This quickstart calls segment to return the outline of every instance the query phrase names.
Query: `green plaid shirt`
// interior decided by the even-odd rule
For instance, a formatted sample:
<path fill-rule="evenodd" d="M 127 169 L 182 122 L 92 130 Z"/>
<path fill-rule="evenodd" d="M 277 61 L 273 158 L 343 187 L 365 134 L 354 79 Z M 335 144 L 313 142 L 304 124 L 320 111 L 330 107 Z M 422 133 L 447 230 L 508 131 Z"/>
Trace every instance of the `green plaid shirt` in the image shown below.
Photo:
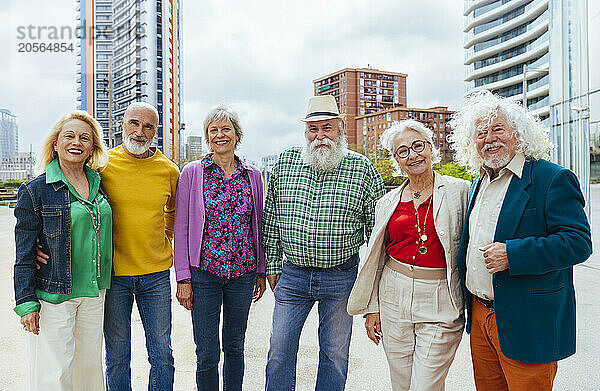
<path fill-rule="evenodd" d="M 284 253 L 287 260 L 299 266 L 308 267 L 330 268 L 345 262 L 353 255 L 357 253 L 361 245 L 367 241 L 374 225 L 374 210 L 376 202 L 384 193 L 383 181 L 375 168 L 367 158 L 350 150 L 338 168 L 330 172 L 319 172 L 304 163 L 300 147 L 293 147 L 282 153 L 273 169 L 268 185 L 263 218 L 263 242 L 266 255 L 266 274 L 281 274 Z"/>

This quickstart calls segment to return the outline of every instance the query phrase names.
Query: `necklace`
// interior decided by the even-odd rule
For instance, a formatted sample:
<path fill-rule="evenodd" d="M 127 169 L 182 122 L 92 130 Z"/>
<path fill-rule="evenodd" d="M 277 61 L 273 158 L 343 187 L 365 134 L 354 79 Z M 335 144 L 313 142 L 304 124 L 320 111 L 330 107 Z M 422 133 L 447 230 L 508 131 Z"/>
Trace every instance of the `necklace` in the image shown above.
<path fill-rule="evenodd" d="M 96 256 L 97 276 L 95 277 L 100 278 L 101 274 L 100 264 L 101 260 L 100 247 L 100 238 L 101 216 L 99 206 L 98 198 L 96 197 L 94 201 L 96 208 L 97 216 L 95 219 L 92 211 L 82 200 L 77 200 L 83 205 L 90 215 L 92 223 L 92 227 L 95 232 L 96 238 L 96 243 L 97 251 Z"/>
<path fill-rule="evenodd" d="M 421 193 L 429 187 L 429 184 L 426 185 L 423 189 L 419 191 L 415 191 L 412 187 L 410 183 L 411 182 L 409 182 L 408 186 L 411 192 L 413 199 L 417 199 L 421 197 Z"/>
<path fill-rule="evenodd" d="M 426 240 L 427 242 L 428 237 L 426 233 L 426 227 L 427 219 L 430 209 L 432 202 L 432 200 L 429 201 L 425 216 L 425 217 L 422 229 L 421 230 L 420 221 L 418 210 L 418 207 L 416 207 L 413 199 L 413 205 L 415 208 L 415 212 L 417 223 L 418 242 L 419 245 L 418 250 L 420 254 L 426 254 L 428 250 L 425 244 Z"/>
<path fill-rule="evenodd" d="M 426 233 L 426 228 L 427 218 L 431 207 L 432 201 L 432 195 L 428 204 L 423 225 L 423 227 L 421 228 L 419 215 L 418 208 L 415 203 L 415 199 L 421 197 L 421 192 L 414 192 L 409 181 L 409 187 L 413 196 L 412 198 L 417 223 L 416 225 L 418 237 L 418 249 L 419 253 L 423 255 L 427 253 L 428 250 L 424 243 L 429 239 Z"/>

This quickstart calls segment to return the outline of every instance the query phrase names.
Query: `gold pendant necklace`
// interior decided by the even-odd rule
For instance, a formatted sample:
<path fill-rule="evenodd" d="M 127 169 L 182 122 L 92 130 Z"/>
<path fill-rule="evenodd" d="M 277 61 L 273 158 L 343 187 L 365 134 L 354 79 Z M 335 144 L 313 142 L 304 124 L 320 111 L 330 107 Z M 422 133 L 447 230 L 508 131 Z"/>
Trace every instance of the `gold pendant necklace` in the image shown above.
<path fill-rule="evenodd" d="M 432 196 L 428 204 L 422 229 L 421 230 L 418 208 L 415 204 L 415 198 L 419 197 L 413 197 L 413 206 L 415 210 L 415 214 L 417 222 L 417 227 L 416 225 L 418 236 L 418 252 L 424 256 L 428 250 L 424 243 L 427 241 L 428 237 L 426 233 L 426 228 L 427 218 L 433 201 Z M 420 191 L 413 194 L 419 196 L 420 196 Z M 412 193 L 412 188 L 410 188 L 410 189 Z"/>

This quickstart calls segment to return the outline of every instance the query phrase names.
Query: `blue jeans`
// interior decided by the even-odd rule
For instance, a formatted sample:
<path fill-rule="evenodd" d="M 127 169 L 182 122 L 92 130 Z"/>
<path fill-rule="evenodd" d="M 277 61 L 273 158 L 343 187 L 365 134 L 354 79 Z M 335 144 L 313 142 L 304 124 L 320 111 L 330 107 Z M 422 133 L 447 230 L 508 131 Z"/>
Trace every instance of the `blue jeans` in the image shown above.
<path fill-rule="evenodd" d="M 146 337 L 146 344 L 150 365 L 151 365 L 148 384 L 148 390 L 157 391 L 172 390 L 174 378 L 174 362 L 171 345 L 171 291 L 169 275 L 169 269 L 161 272 L 135 276 L 112 276 L 111 288 L 106 292 L 104 323 L 104 333 L 106 349 L 106 367 L 107 389 L 111 391 L 131 390 L 131 316 L 134 297 L 135 298 Z"/>
<path fill-rule="evenodd" d="M 299 267 L 289 262 L 284 263 L 281 276 L 274 290 L 275 303 L 266 371 L 266 391 L 295 391 L 296 366 L 300 335 L 306 319 L 314 303 L 318 303 L 319 323 L 318 336 L 320 349 L 316 385 L 316 391 L 331 391 L 344 390 L 347 376 L 349 348 L 352 328 L 352 317 L 345 311 L 349 295 L 357 275 L 358 265 L 358 254 L 345 263 L 337 267 L 324 269 Z"/>
<path fill-rule="evenodd" d="M 229 279 L 221 277 L 195 267 L 191 267 L 191 278 L 193 293 L 193 301 L 192 320 L 197 360 L 196 382 L 198 391 L 217 391 L 219 387 L 218 366 L 220 359 L 219 329 L 221 306 L 223 307 L 223 325 L 222 330 L 224 359 L 223 372 L 223 391 L 241 391 L 244 372 L 244 343 L 249 311 L 252 299 L 252 295 L 256 280 L 256 272 L 249 272 L 241 276 Z"/>

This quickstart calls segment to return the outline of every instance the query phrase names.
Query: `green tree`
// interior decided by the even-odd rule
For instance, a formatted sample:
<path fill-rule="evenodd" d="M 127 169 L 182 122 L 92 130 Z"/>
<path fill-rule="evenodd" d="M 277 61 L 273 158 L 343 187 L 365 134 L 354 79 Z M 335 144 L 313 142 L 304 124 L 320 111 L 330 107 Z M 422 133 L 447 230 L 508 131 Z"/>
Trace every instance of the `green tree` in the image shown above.
<path fill-rule="evenodd" d="M 434 168 L 439 174 L 451 176 L 464 179 L 470 181 L 474 178 L 472 176 L 465 167 L 461 166 L 455 162 L 450 162 L 445 164 L 444 164 Z"/>
<path fill-rule="evenodd" d="M 370 154 L 369 158 L 372 162 L 375 167 L 378 171 L 382 178 L 385 186 L 399 186 L 404 181 L 404 177 L 396 177 L 392 175 L 394 168 L 393 164 L 389 158 L 389 153 L 384 149 L 382 148 L 374 153 Z"/>

